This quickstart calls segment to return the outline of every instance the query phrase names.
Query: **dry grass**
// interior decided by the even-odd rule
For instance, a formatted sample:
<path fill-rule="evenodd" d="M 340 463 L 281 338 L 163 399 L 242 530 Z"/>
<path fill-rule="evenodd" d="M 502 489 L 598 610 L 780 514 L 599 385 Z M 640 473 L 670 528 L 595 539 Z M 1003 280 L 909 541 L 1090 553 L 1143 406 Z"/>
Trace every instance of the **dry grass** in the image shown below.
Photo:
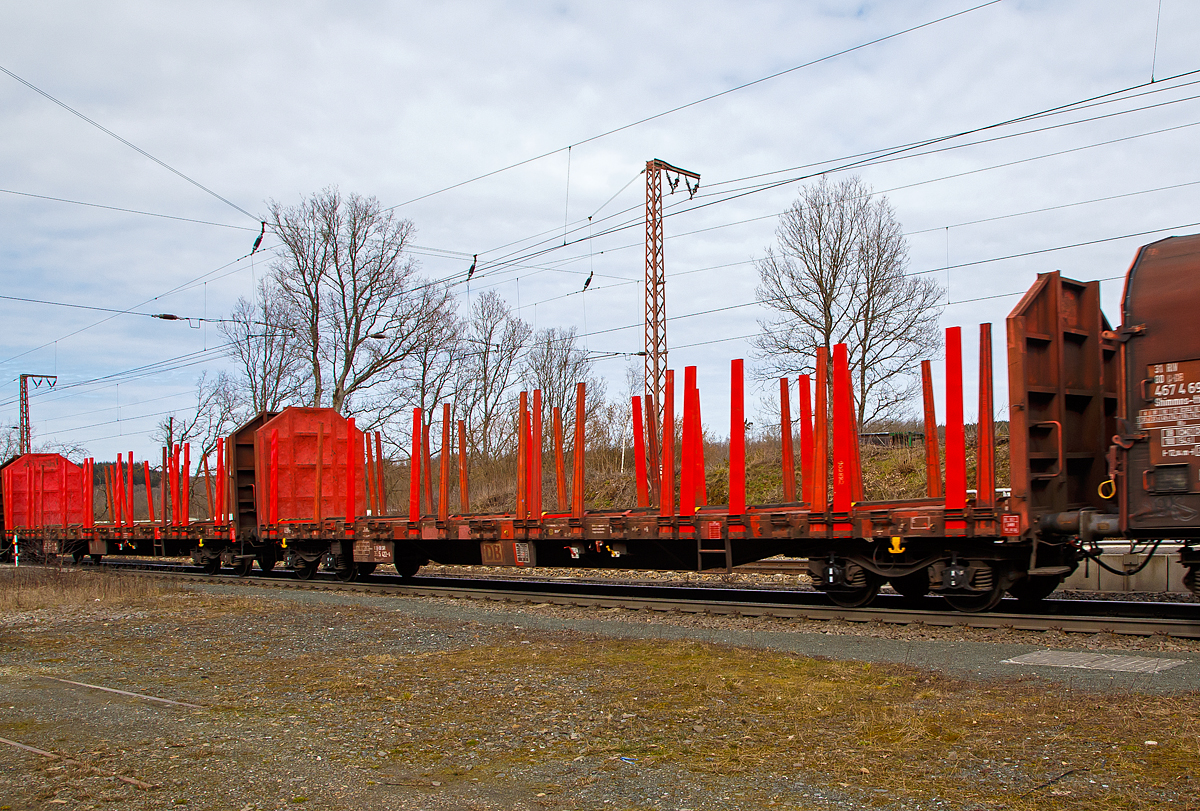
<path fill-rule="evenodd" d="M 127 606 L 145 603 L 171 590 L 160 582 L 147 578 L 76 568 L 28 567 L 0 569 L 0 610 L 28 610 L 75 606 L 98 603 L 108 606 Z"/>
<path fill-rule="evenodd" d="M 1038 681 L 962 681 L 907 667 L 818 660 L 795 655 L 690 642 L 634 641 L 414 620 L 379 608 L 183 594 L 161 596 L 135 621 L 13 635 L 6 656 L 21 651 L 40 662 L 79 654 L 78 634 L 86 632 L 95 661 L 79 661 L 100 682 L 161 695 L 191 695 L 235 718 L 243 736 L 254 730 L 286 736 L 291 747 L 385 780 L 437 781 L 449 787 L 476 779 L 498 786 L 515 774 L 561 774 L 564 785 L 528 789 L 566 800 L 574 788 L 598 779 L 621 779 L 622 757 L 635 758 L 639 769 L 684 775 L 689 785 L 720 786 L 746 792 L 744 807 L 769 807 L 797 782 L 841 794 L 862 807 L 896 807 L 897 801 L 952 808 L 1065 809 L 1198 808 L 1196 781 L 1200 776 L 1200 694 L 1158 696 L 1071 691 Z M 402 633 L 418 634 L 428 647 L 402 651 L 393 642 Z M 582 760 L 600 767 L 575 767 Z"/>
<path fill-rule="evenodd" d="M 393 696 L 408 728 L 423 731 L 420 737 L 394 748 L 393 755 L 416 766 L 447 770 L 463 751 L 487 752 L 492 772 L 550 755 L 528 748 L 552 729 L 575 731 L 586 753 L 632 756 L 647 765 L 670 763 L 700 775 L 769 778 L 800 771 L 812 782 L 836 784 L 888 798 L 943 799 L 955 807 L 971 800 L 1012 808 L 1155 808 L 1194 791 L 1200 743 L 1200 699 L 1195 695 L 1168 698 L 1048 692 L 1021 684 L 971 684 L 902 668 L 822 661 L 764 652 L 725 649 L 700 643 L 601 642 L 583 644 L 492 647 L 424 658 L 417 668 L 405 662 L 361 663 L 357 679 L 424 684 L 428 688 Z M 568 757 L 581 747 L 568 737 L 555 745 Z M 1067 777 L 1041 788 L 1037 786 L 1069 771 Z"/>

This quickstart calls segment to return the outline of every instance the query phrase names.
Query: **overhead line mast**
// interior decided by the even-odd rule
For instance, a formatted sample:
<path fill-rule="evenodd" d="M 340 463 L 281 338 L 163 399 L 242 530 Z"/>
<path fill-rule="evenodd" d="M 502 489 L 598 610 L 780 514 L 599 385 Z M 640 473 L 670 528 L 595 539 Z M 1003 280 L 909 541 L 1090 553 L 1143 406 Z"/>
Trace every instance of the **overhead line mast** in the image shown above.
<path fill-rule="evenodd" d="M 33 381 L 35 388 L 39 388 L 42 382 L 46 382 L 49 388 L 53 388 L 57 381 L 57 376 L 22 374 L 20 378 L 20 390 L 19 453 L 23 455 L 31 452 L 31 434 L 29 410 L 28 382 Z"/>
<path fill-rule="evenodd" d="M 656 158 L 647 162 L 645 171 L 646 180 L 645 294 L 646 298 L 645 333 L 645 392 L 653 407 L 654 427 L 661 426 L 663 396 L 667 363 L 665 282 L 662 187 L 662 173 L 666 172 L 668 184 L 673 194 L 683 178 L 690 199 L 699 190 L 701 175 L 674 166 Z"/>

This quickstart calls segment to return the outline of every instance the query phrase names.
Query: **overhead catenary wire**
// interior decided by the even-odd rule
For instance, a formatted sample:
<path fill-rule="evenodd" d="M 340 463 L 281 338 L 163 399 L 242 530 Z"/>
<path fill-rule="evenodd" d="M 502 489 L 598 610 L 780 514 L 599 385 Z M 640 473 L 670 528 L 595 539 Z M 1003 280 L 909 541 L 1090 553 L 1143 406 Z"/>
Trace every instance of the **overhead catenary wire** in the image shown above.
<path fill-rule="evenodd" d="M 587 144 L 650 122 L 798 71 L 953 19 L 999 3 L 1002 0 L 988 0 L 983 3 L 840 50 L 706 96 L 633 121 L 560 147 L 424 194 L 385 209 L 390 210 L 408 205 L 555 155 L 567 150 Z"/>
<path fill-rule="evenodd" d="M 136 145 L 74 108 L 4 67 L 0 65 L 0 71 L 62 108 L 150 160 L 239 212 L 259 222 L 258 218 L 221 195 Z"/>

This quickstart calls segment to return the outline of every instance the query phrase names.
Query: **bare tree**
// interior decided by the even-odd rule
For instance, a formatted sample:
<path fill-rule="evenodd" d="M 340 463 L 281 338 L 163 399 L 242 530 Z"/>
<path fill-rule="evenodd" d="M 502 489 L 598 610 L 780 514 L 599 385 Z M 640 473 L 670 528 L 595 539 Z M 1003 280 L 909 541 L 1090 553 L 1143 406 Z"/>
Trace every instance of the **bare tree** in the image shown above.
<path fill-rule="evenodd" d="M 468 323 L 467 352 L 460 368 L 462 375 L 459 387 L 459 411 L 468 421 L 471 451 L 487 460 L 500 451 L 511 438 L 511 420 L 505 419 L 514 385 L 519 377 L 519 361 L 531 334 L 530 326 L 515 315 L 495 291 L 487 291 L 475 300 Z"/>
<path fill-rule="evenodd" d="M 939 321 L 941 289 L 933 280 L 906 276 L 907 245 L 887 197 L 874 198 L 871 189 L 854 176 L 833 186 L 824 177 L 816 184 L 803 189 L 800 196 L 781 217 L 776 232 L 778 248 L 769 248 L 759 264 L 758 300 L 778 313 L 777 318 L 760 320 L 761 334 L 754 340 L 765 376 L 792 374 L 812 370 L 816 349 L 846 342 L 854 381 L 859 427 L 875 420 L 897 417 L 915 391 L 914 373 L 923 359 L 940 347 Z"/>
<path fill-rule="evenodd" d="M 577 383 L 586 383 L 585 408 L 585 434 L 589 446 L 613 446 L 619 441 L 615 435 L 619 433 L 618 410 L 608 407 L 605 381 L 593 375 L 593 363 L 584 349 L 579 346 L 577 328 L 573 326 L 568 328 L 548 328 L 537 331 L 533 336 L 521 365 L 522 384 L 529 390 L 541 389 L 545 414 L 551 414 L 554 407 L 561 407 L 565 433 L 570 434 L 575 426 L 575 403 Z"/>
<path fill-rule="evenodd" d="M 352 194 L 344 198 L 336 188 L 328 188 L 293 207 L 271 202 L 271 226 L 283 243 L 283 256 L 272 265 L 274 278 L 293 311 L 305 359 L 306 391 L 313 406 L 329 405 L 345 414 L 366 409 L 371 394 L 401 382 L 404 365 L 437 333 L 436 326 L 452 314 L 453 300 L 446 286 L 428 282 L 417 275 L 417 263 L 406 252 L 415 228 L 412 222 L 383 209 L 375 198 Z"/>
<path fill-rule="evenodd" d="M 192 442 L 198 445 L 193 457 L 196 461 L 214 452 L 221 437 L 226 435 L 236 427 L 246 413 L 236 380 L 224 371 L 211 378 L 206 371 L 197 380 L 196 407 L 181 415 L 174 413 L 161 420 L 151 434 L 151 439 L 169 448 L 178 443 Z"/>
<path fill-rule="evenodd" d="M 253 302 L 241 296 L 236 303 L 229 319 L 221 324 L 221 331 L 229 341 L 230 353 L 238 362 L 242 379 L 241 385 L 251 413 L 275 412 L 299 400 L 303 387 L 304 360 L 301 343 L 296 331 L 297 316 L 271 279 L 262 279 Z"/>

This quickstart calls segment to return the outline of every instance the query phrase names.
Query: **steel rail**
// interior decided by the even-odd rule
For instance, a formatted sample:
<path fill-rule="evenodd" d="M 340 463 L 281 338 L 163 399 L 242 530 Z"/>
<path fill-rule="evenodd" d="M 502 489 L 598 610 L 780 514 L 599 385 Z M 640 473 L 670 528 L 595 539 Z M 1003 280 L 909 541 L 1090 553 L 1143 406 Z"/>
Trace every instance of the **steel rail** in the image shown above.
<path fill-rule="evenodd" d="M 258 587 L 291 588 L 529 603 L 545 603 L 568 606 L 646 610 L 661 612 L 887 623 L 895 625 L 923 624 L 932 626 L 1099 633 L 1145 636 L 1158 634 L 1182 638 L 1200 638 L 1200 603 L 1131 602 L 1108 600 L 1044 600 L 1033 609 L 1022 609 L 1016 600 L 1006 599 L 996 611 L 975 614 L 956 612 L 934 596 L 913 602 L 898 596 L 880 595 L 870 608 L 847 608 L 830 605 L 822 593 L 789 591 L 533 579 L 511 580 L 433 576 L 406 578 L 376 574 L 364 581 L 344 582 L 325 572 L 308 581 L 297 580 L 288 569 L 241 578 L 205 574 L 193 566 L 121 561 L 102 565 L 135 574 L 220 584 L 238 583 Z"/>

